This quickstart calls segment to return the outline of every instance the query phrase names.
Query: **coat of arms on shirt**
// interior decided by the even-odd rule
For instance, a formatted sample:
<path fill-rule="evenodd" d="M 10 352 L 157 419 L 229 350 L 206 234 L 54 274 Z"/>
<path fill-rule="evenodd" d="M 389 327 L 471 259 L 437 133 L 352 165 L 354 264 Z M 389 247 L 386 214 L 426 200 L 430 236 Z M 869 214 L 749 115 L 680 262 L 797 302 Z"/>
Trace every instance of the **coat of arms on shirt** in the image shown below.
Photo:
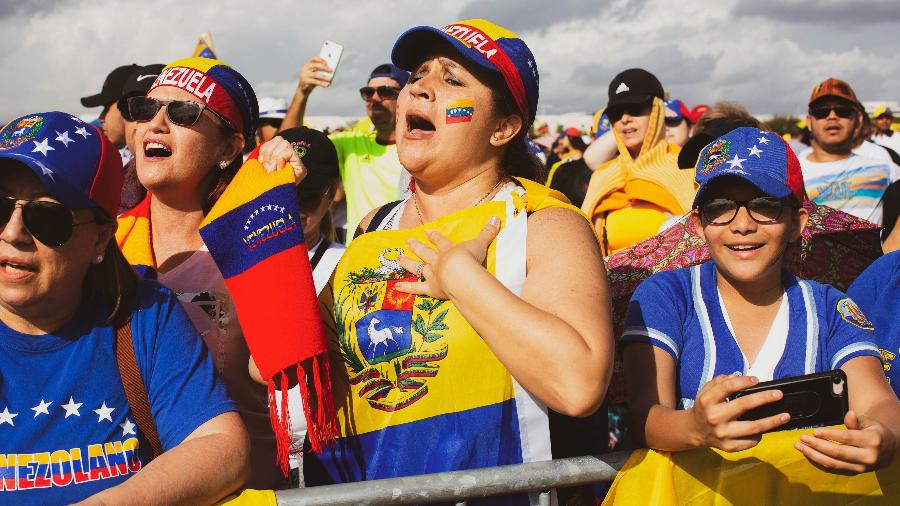
<path fill-rule="evenodd" d="M 856 303 L 851 298 L 843 298 L 838 301 L 837 306 L 837 310 L 841 316 L 846 322 L 865 330 L 874 330 L 874 325 L 865 315 Z"/>
<path fill-rule="evenodd" d="M 402 249 L 392 248 L 380 252 L 377 267 L 368 267 L 348 273 L 348 282 L 337 295 L 334 308 L 341 356 L 349 370 L 352 389 L 372 407 L 384 411 L 396 411 L 411 405 L 428 394 L 428 380 L 437 376 L 439 369 L 438 362 L 447 357 L 448 347 L 443 338 L 448 328 L 444 321 L 449 310 L 444 301 L 402 292 L 396 289 L 396 283 L 403 281 L 413 281 L 417 279 L 402 268 L 397 260 L 402 253 Z"/>

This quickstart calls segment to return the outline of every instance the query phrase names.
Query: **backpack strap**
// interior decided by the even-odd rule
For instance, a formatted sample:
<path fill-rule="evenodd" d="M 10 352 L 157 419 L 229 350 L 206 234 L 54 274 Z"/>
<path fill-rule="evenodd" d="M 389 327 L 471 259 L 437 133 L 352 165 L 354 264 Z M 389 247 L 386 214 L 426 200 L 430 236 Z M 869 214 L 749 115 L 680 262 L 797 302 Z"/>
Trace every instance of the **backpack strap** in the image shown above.
<path fill-rule="evenodd" d="M 404 201 L 402 200 L 397 200 L 381 206 L 373 217 L 364 233 L 372 232 L 378 230 L 390 213 L 399 205 Z"/>
<path fill-rule="evenodd" d="M 142 448 L 148 448 L 145 453 L 148 463 L 163 453 L 162 447 L 156 426 L 153 419 L 145 386 L 139 370 L 133 345 L 131 319 L 129 318 L 125 323 L 116 329 L 115 352 L 119 371 L 124 391 L 139 432 L 139 436 L 143 441 Z"/>

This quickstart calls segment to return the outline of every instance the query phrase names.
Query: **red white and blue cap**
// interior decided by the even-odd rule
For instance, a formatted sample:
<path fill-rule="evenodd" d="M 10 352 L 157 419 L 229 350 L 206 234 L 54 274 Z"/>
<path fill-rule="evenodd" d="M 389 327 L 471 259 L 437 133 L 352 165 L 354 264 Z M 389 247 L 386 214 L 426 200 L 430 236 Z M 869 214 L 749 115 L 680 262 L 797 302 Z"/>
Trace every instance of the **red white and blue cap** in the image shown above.
<path fill-rule="evenodd" d="M 123 166 L 118 151 L 103 134 L 100 130 L 76 117 L 62 112 L 46 112 L 26 115 L 13 120 L 0 129 L 0 157 L 18 161 L 30 168 L 46 187 L 52 196 L 71 209 L 87 209 L 100 206 L 113 218 L 118 212 L 123 182 Z"/>
<path fill-rule="evenodd" d="M 768 196 L 783 198 L 792 195 L 801 203 L 805 198 L 804 183 L 799 161 L 793 151 L 781 137 L 774 133 L 749 127 L 741 127 L 733 130 L 719 137 L 705 147 L 700 153 L 696 167 L 696 178 L 699 188 L 692 207 L 698 207 L 702 194 L 711 181 L 723 176 L 735 176 L 750 182 Z"/>
<path fill-rule="evenodd" d="M 671 99 L 665 101 L 665 105 L 669 112 L 671 110 L 671 114 L 666 113 L 666 117 L 670 117 L 678 119 L 679 121 L 684 118 L 687 118 L 690 122 L 690 111 L 681 100 L 677 99 Z"/>
<path fill-rule="evenodd" d="M 411 71 L 422 61 L 437 40 L 449 42 L 462 56 L 488 70 L 500 74 L 504 80 L 528 126 L 534 121 L 539 95 L 539 73 L 533 54 L 525 43 L 517 34 L 483 19 L 470 19 L 449 24 L 440 29 L 427 26 L 418 26 L 404 32 L 395 43 L 391 57 L 393 62 L 400 68 Z"/>

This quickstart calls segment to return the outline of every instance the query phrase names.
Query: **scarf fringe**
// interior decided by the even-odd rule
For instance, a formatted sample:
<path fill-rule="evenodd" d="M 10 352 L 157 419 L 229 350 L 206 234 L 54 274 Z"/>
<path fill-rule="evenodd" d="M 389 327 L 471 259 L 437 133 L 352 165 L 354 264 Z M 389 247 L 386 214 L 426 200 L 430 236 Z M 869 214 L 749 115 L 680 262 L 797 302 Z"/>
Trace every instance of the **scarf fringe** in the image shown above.
<path fill-rule="evenodd" d="M 299 381 L 303 402 L 304 414 L 307 421 L 307 436 L 313 452 L 320 453 L 337 438 L 337 427 L 332 396 L 330 361 L 327 353 L 314 356 L 311 360 L 309 370 L 304 371 L 302 365 L 298 363 L 298 378 L 303 378 Z"/>

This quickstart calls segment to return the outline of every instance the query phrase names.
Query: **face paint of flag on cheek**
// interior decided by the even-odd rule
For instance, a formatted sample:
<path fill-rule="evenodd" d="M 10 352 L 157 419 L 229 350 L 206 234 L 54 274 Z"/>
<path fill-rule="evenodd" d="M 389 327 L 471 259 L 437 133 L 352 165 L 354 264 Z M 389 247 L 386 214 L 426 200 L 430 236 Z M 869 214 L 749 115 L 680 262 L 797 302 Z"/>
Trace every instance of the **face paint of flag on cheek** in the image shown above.
<path fill-rule="evenodd" d="M 446 124 L 469 122 L 472 120 L 474 113 L 474 99 L 460 99 L 449 103 L 446 109 Z"/>

